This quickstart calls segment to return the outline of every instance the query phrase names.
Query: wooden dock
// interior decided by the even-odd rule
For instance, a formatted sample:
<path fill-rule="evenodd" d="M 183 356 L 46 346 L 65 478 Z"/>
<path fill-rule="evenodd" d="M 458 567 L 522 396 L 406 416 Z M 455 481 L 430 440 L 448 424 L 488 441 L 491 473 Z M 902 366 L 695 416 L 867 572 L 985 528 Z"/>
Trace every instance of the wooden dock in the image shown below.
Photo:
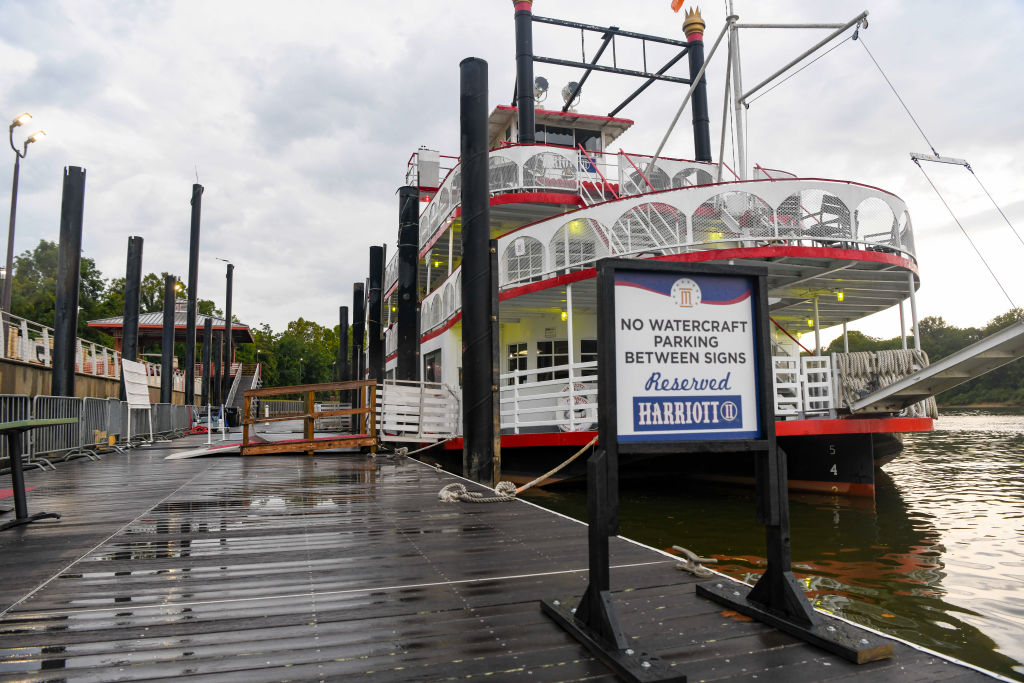
<path fill-rule="evenodd" d="M 613 680 L 607 668 L 540 611 L 538 599 L 578 597 L 587 584 L 586 527 L 521 501 L 488 505 L 439 502 L 437 491 L 457 478 L 410 459 L 352 455 L 217 457 L 164 461 L 170 451 L 197 447 L 206 437 L 188 437 L 167 446 L 61 465 L 57 472 L 27 472 L 30 509 L 60 512 L 61 521 L 46 520 L 0 534 L 0 680 L 126 680 L 191 677 L 198 680 L 255 681 L 340 679 L 365 680 Z M 857 666 L 694 595 L 694 577 L 675 569 L 675 561 L 660 552 L 620 539 L 611 539 L 612 585 L 624 632 L 638 644 L 688 676 L 689 680 L 819 681 L 853 678 L 880 681 L 990 680 L 984 674 L 898 643 L 893 659 Z"/>

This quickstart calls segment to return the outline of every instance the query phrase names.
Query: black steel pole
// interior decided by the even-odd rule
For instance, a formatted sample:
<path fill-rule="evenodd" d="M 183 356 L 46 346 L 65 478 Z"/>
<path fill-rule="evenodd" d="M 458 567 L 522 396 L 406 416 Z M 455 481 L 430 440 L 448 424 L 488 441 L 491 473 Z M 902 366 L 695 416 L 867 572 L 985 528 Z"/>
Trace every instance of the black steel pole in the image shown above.
<path fill-rule="evenodd" d="M 364 283 L 353 283 L 353 298 L 352 339 L 351 358 L 352 356 L 351 370 L 354 380 L 364 380 L 362 371 L 363 367 L 364 319 Z"/>
<path fill-rule="evenodd" d="M 341 306 L 339 309 L 339 346 L 337 362 L 337 381 L 346 381 L 350 380 L 348 364 L 348 341 L 349 319 L 349 310 L 347 306 Z"/>
<path fill-rule="evenodd" d="M 210 382 L 210 374 L 211 354 L 213 342 L 212 322 L 212 318 L 207 316 L 204 323 L 202 359 L 201 392 L 201 405 L 211 405 Z"/>
<path fill-rule="evenodd" d="M 0 307 L 3 313 L 10 314 L 11 308 L 13 277 L 13 261 L 17 200 L 20 170 L 20 155 L 15 151 L 15 162 L 12 180 L 11 201 L 8 238 L 5 265 L 5 276 Z M 4 341 L 8 338 L 6 331 L 6 325 L 8 318 L 4 317 Z"/>
<path fill-rule="evenodd" d="M 706 91 L 706 73 L 701 78 L 694 90 L 691 100 L 693 133 L 694 137 L 694 160 L 708 162 L 712 160 L 707 96 Z M 696 21 L 689 20 L 684 26 L 689 44 L 688 54 L 690 75 L 694 79 L 704 64 L 704 52 L 703 35 L 704 23 L 698 16 Z"/>
<path fill-rule="evenodd" d="M 185 405 L 191 405 L 195 403 L 194 387 L 195 373 L 195 356 L 199 249 L 201 208 L 201 199 L 204 188 L 199 184 L 192 184 L 191 211 L 190 249 L 186 317 L 185 361 Z"/>
<path fill-rule="evenodd" d="M 228 262 L 226 272 L 226 289 L 225 322 L 224 357 L 223 362 L 225 365 L 223 382 L 219 389 L 222 402 L 226 398 L 232 379 L 230 369 L 233 358 L 232 319 L 232 298 L 233 276 L 234 265 Z"/>
<path fill-rule="evenodd" d="M 369 250 L 370 254 L 369 263 L 369 285 L 367 305 L 368 364 L 369 378 L 382 381 L 384 377 L 384 341 L 381 334 L 382 288 L 384 265 L 384 251 L 382 246 L 371 246 Z"/>
<path fill-rule="evenodd" d="M 212 386 L 213 405 L 221 405 L 223 397 L 221 392 L 222 376 L 222 350 L 223 332 L 217 331 L 214 335 L 213 353 L 214 357 L 214 372 Z"/>
<path fill-rule="evenodd" d="M 54 349 L 52 359 L 52 377 L 51 394 L 55 396 L 75 396 L 74 379 L 80 275 L 80 266 L 86 172 L 83 168 L 71 166 L 64 169 L 54 316 Z"/>
<path fill-rule="evenodd" d="M 464 427 L 463 476 L 484 484 L 493 484 L 493 404 L 497 383 L 492 372 L 492 350 L 491 327 L 493 311 L 491 303 L 490 238 L 487 131 L 488 119 L 487 85 L 488 71 L 487 62 L 478 58 L 467 58 L 460 63 L 460 126 L 462 173 L 462 220 L 463 242 L 462 280 L 463 338 L 463 421 Z"/>
<path fill-rule="evenodd" d="M 419 377 L 420 356 L 419 345 L 419 301 L 418 288 L 419 212 L 419 191 L 417 187 L 406 186 L 399 188 L 399 234 L 397 288 L 398 300 L 397 357 L 396 380 L 417 381 Z"/>
<path fill-rule="evenodd" d="M 515 16 L 517 82 L 516 90 L 517 94 L 518 123 L 519 133 L 518 138 L 520 143 L 535 143 L 535 112 L 532 37 L 532 0 L 514 0 Z M 486 126 L 484 132 L 484 143 L 486 146 Z"/>
<path fill-rule="evenodd" d="M 164 284 L 163 317 L 161 356 L 160 403 L 171 403 L 173 396 L 173 363 L 174 353 L 176 293 L 175 295 L 176 276 L 166 275 Z"/>
<path fill-rule="evenodd" d="M 138 361 L 138 335 L 142 270 L 143 240 L 142 236 L 130 236 L 128 242 L 126 272 L 124 294 L 121 355 L 123 360 Z M 120 387 L 120 397 L 122 401 L 126 400 L 126 391 L 122 372 Z"/>

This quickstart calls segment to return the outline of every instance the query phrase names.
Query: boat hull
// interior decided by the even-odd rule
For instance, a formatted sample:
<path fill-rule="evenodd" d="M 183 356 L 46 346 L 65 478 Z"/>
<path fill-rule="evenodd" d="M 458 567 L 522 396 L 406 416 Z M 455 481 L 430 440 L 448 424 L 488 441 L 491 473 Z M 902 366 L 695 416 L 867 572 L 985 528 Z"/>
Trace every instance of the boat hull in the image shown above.
<path fill-rule="evenodd" d="M 778 445 L 786 454 L 790 490 L 843 496 L 870 497 L 874 496 L 875 470 L 899 455 L 903 444 L 898 434 L 889 432 L 853 432 L 778 436 Z M 689 478 L 741 486 L 754 486 L 754 457 L 749 453 L 716 454 L 714 459 L 695 454 L 623 456 L 620 465 L 620 479 L 625 481 L 672 477 Z M 522 484 L 550 470 L 585 446 L 595 436 L 595 432 L 545 433 L 502 436 L 502 479 Z M 423 459 L 453 471 L 461 471 L 461 440 L 455 440 L 425 453 Z M 585 479 L 585 454 L 550 478 L 549 483 Z"/>

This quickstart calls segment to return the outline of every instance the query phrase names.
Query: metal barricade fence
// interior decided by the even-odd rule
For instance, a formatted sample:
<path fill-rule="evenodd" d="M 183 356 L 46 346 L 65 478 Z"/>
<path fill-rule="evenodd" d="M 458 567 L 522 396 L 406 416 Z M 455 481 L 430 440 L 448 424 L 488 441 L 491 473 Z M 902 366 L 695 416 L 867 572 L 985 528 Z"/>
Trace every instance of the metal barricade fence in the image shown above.
<path fill-rule="evenodd" d="M 75 423 L 38 428 L 32 430 L 30 438 L 32 457 L 48 454 L 62 456 L 66 460 L 77 455 L 82 455 L 80 424 Z M 81 421 L 83 402 L 81 398 L 36 395 L 32 401 L 32 415 L 34 419 L 74 418 Z"/>
<path fill-rule="evenodd" d="M 156 434 L 155 404 L 151 404 L 151 409 L 148 411 L 141 409 L 128 409 L 128 404 L 124 403 L 125 414 L 130 420 L 130 430 L 131 438 L 136 442 L 149 442 Z"/>
<path fill-rule="evenodd" d="M 115 437 L 113 445 L 121 441 L 124 429 L 123 426 L 122 404 L 120 400 L 116 398 L 106 398 L 107 416 L 106 431 L 108 438 Z"/>
<path fill-rule="evenodd" d="M 31 418 L 31 399 L 26 395 L 0 395 L 0 422 L 26 420 Z M 29 446 L 29 438 L 28 433 L 23 433 L 15 437 L 21 439 L 21 446 L 22 458 L 24 465 L 38 467 L 45 470 L 43 462 L 33 460 L 31 450 Z M 10 468 L 7 438 L 1 438 L 0 443 L 0 466 L 5 474 Z"/>
<path fill-rule="evenodd" d="M 107 399 L 87 397 L 82 399 L 83 403 L 81 417 L 79 424 L 80 430 L 80 445 L 83 453 L 89 457 L 95 458 L 94 453 L 107 445 Z"/>
<path fill-rule="evenodd" d="M 154 431 L 159 435 L 168 435 L 172 430 L 172 404 L 166 403 L 158 403 L 153 405 L 154 415 Z"/>
<path fill-rule="evenodd" d="M 174 419 L 173 426 L 176 432 L 185 432 L 191 429 L 192 425 L 192 407 L 185 405 L 174 405 Z"/>

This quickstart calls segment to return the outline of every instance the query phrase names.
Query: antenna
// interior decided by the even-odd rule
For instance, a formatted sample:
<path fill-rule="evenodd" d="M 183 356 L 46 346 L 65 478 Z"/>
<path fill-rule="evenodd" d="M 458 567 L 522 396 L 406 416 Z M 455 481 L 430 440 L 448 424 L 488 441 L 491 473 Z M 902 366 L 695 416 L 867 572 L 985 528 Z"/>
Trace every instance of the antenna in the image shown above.
<path fill-rule="evenodd" d="M 197 164 L 194 163 L 194 167 L 196 180 L 196 184 L 199 184 L 199 180 Z"/>

